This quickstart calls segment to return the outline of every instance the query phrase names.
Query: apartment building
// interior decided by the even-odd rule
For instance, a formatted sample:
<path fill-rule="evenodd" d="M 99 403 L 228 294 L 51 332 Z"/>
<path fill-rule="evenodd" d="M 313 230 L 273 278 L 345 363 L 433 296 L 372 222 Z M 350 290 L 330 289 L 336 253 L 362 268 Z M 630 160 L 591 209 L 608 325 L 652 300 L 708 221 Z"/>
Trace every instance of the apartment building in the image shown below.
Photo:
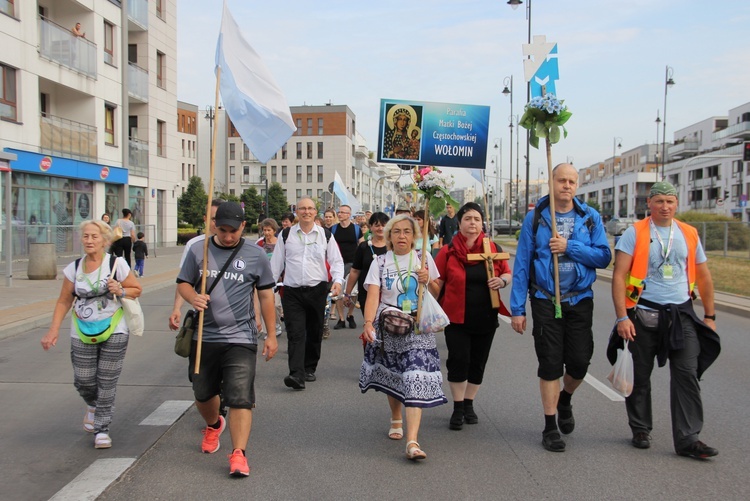
<path fill-rule="evenodd" d="M 28 2 L 0 0 L 0 70 L 2 74 L 0 92 L 0 151 L 17 157 L 9 163 L 12 170 L 12 213 L 10 217 L 19 228 L 17 245 L 25 252 L 27 240 L 20 229 L 27 225 L 74 226 L 84 220 L 108 214 L 115 219 L 123 208 L 131 208 L 137 226 L 145 231 L 150 244 L 175 245 L 176 207 L 175 179 L 179 170 L 177 130 L 173 124 L 177 115 L 176 82 L 176 0 L 109 0 L 105 1 L 51 0 Z M 59 253 L 80 250 L 71 232 L 66 238 L 54 238 Z M 39 231 L 36 240 L 49 238 L 49 233 Z"/>
<path fill-rule="evenodd" d="M 180 176 L 176 180 L 174 184 L 173 189 L 177 197 L 183 194 L 187 188 L 190 178 L 198 175 L 198 126 L 199 110 L 197 106 L 191 104 L 178 101 L 177 120 L 177 140 L 180 147 L 178 161 L 180 165 Z"/>

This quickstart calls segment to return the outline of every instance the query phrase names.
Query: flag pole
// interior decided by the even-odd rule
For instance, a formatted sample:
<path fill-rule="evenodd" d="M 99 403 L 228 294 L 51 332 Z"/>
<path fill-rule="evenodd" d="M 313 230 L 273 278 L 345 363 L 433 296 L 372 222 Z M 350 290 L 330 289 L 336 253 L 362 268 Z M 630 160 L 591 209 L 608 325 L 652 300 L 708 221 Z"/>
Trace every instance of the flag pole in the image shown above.
<path fill-rule="evenodd" d="M 209 185 L 207 201 L 205 219 L 209 229 L 211 225 L 211 208 L 213 200 L 216 147 L 219 126 L 215 126 L 213 129 L 210 164 Z M 197 341 L 194 373 L 199 375 L 199 371 L 201 359 L 204 316 L 205 311 L 200 311 L 198 318 Z M 209 239 L 211 236 L 207 230 L 203 245 L 203 260 L 201 280 L 201 295 L 205 294 L 208 263 L 208 253 Z M 217 66 L 216 73 L 215 105 L 214 110 L 219 110 L 221 66 Z"/>

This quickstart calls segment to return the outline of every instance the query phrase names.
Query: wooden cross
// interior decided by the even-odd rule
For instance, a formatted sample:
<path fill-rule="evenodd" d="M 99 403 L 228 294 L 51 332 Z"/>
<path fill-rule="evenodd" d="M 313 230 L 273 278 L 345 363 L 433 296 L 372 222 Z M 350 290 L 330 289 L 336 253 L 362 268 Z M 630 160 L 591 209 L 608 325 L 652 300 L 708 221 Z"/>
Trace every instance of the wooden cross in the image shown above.
<path fill-rule="evenodd" d="M 507 253 L 491 253 L 490 239 L 486 237 L 483 240 L 483 253 L 479 254 L 468 254 L 466 258 L 470 261 L 484 261 L 486 269 L 488 280 L 495 277 L 494 270 L 494 260 L 506 260 L 510 259 L 510 255 Z M 500 308 L 500 295 L 498 290 L 490 290 L 490 294 L 493 308 Z"/>

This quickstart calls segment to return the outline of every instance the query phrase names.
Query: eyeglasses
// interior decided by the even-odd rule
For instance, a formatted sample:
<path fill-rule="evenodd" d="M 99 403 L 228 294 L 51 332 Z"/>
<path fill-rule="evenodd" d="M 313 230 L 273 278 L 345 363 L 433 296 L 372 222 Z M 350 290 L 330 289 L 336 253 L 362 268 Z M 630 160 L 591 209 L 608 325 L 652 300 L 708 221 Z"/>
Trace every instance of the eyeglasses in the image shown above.
<path fill-rule="evenodd" d="M 308 211 L 316 211 L 316 208 L 314 207 L 297 207 L 297 211 L 303 211 L 301 212 Z"/>

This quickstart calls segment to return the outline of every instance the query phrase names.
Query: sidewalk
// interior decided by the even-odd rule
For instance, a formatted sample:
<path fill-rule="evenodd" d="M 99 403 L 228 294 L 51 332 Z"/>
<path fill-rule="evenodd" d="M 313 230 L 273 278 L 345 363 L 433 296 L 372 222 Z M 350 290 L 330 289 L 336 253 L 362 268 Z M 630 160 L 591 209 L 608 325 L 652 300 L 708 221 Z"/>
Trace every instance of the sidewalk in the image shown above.
<path fill-rule="evenodd" d="M 47 326 L 50 322 L 56 301 L 59 296 L 62 283 L 62 270 L 73 259 L 62 258 L 58 260 L 58 280 L 28 280 L 24 263 L 14 263 L 13 287 L 6 287 L 4 275 L 0 287 L 0 339 L 7 338 L 32 329 Z M 158 256 L 147 259 L 145 265 L 146 275 L 140 279 L 144 293 L 172 286 L 175 282 L 179 266 L 179 262 L 184 246 L 158 248 Z M 750 315 L 750 298 L 731 294 L 716 292 L 715 297 L 715 306 L 717 311 L 746 316 Z M 510 239 L 499 239 L 500 244 L 510 255 L 515 255 L 515 241 Z M 611 282 L 612 269 L 598 270 L 598 279 Z"/>
<path fill-rule="evenodd" d="M 5 275 L 0 276 L 0 340 L 36 328 L 48 326 L 62 286 L 63 276 L 62 270 L 75 258 L 58 258 L 58 272 L 56 280 L 28 280 L 26 272 L 26 262 L 14 262 L 12 286 L 7 288 Z M 145 276 L 140 279 L 144 293 L 168 287 L 174 284 L 179 268 L 179 263 L 184 247 L 174 247 L 158 248 L 156 257 L 150 257 L 144 262 Z"/>

